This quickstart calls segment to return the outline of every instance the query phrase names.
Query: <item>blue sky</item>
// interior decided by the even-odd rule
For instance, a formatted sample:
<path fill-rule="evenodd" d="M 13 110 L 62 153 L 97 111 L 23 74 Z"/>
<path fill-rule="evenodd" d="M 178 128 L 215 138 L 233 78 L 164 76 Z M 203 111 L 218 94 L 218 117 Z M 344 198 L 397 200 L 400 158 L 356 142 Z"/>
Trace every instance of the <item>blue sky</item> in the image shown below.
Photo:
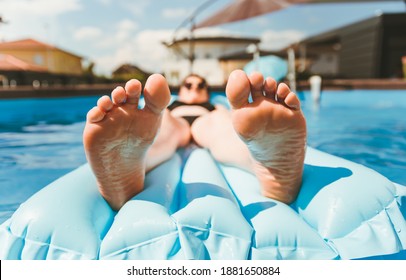
<path fill-rule="evenodd" d="M 0 0 L 0 14 L 7 23 L 0 26 L 0 40 L 7 41 L 25 38 L 32 38 L 49 43 L 95 62 L 97 72 L 108 75 L 118 66 L 123 63 L 133 63 L 149 71 L 159 72 L 167 51 L 160 41 L 170 39 L 175 29 L 199 6 L 207 0 Z M 406 12 L 405 4 L 401 1 L 382 1 L 373 3 L 321 4 L 298 5 L 280 11 L 241 22 L 223 25 L 197 31 L 203 34 L 233 34 L 257 37 L 262 40 L 262 49 L 276 50 L 305 37 L 385 12 Z M 198 22 L 234 0 L 217 0 L 197 16 Z M 181 29 L 180 34 L 187 31 Z"/>

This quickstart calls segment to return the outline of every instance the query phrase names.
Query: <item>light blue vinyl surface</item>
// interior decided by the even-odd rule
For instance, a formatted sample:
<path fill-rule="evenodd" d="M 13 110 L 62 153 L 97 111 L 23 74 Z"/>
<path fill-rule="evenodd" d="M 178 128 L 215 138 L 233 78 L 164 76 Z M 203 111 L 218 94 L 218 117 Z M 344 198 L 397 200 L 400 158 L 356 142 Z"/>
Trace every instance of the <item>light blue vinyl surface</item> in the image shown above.
<path fill-rule="evenodd" d="M 11 217 L 0 226 L 0 259 L 259 259 L 347 259 L 370 258 L 399 253 L 406 255 L 406 187 L 394 183 L 371 169 L 308 147 L 306 154 L 302 188 L 297 199 L 291 206 L 262 196 L 257 179 L 251 174 L 234 167 L 222 165 L 215 162 L 208 151 L 193 146 L 179 152 L 171 159 L 147 174 L 145 189 L 122 207 L 119 212 L 114 212 L 99 194 L 94 176 L 87 164 L 63 176 L 35 194 L 19 207 Z M 228 106 L 225 97 L 214 96 L 211 102 Z"/>
<path fill-rule="evenodd" d="M 263 259 L 351 259 L 398 253 L 406 249 L 406 187 L 395 184 L 374 171 L 355 163 L 309 148 L 306 155 L 303 185 L 297 200 L 290 206 L 262 196 L 256 178 L 251 174 L 233 167 L 221 165 L 214 161 L 208 151 L 194 147 L 179 152 L 170 160 L 147 174 L 146 189 L 114 213 L 99 194 L 94 177 L 88 165 L 82 166 L 45 187 L 21 205 L 11 218 L 0 226 L 0 259 Z"/>

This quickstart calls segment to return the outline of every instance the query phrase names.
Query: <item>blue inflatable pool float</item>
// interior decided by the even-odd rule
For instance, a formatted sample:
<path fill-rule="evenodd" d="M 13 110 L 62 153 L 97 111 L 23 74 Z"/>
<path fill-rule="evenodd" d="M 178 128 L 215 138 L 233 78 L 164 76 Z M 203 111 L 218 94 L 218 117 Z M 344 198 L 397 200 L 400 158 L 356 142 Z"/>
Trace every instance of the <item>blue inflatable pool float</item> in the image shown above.
<path fill-rule="evenodd" d="M 21 205 L 11 217 L 0 226 L 0 259 L 101 259 L 105 260 L 124 259 L 296 259 L 358 259 L 406 252 L 406 187 L 392 182 L 376 172 L 363 166 L 308 147 L 306 155 L 302 188 L 297 199 L 291 206 L 262 196 L 257 179 L 251 174 L 237 168 L 217 163 L 206 149 L 192 146 L 177 152 L 173 158 L 151 171 L 146 178 L 146 188 L 123 206 L 117 213 L 113 211 L 98 192 L 94 175 L 86 164 L 60 178 L 41 190 Z"/>

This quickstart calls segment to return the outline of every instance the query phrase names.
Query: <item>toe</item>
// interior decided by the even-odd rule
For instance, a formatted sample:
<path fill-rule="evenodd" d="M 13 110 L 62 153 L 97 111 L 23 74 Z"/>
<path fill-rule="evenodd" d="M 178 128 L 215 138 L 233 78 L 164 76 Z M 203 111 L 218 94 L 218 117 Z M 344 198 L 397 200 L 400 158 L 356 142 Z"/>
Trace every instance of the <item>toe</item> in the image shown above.
<path fill-rule="evenodd" d="M 300 108 L 300 101 L 296 94 L 292 92 L 289 92 L 284 101 L 286 105 L 290 108 L 294 110 L 299 110 Z"/>
<path fill-rule="evenodd" d="M 125 90 L 123 87 L 119 86 L 113 90 L 111 94 L 112 100 L 114 104 L 118 105 L 122 104 L 126 102 L 127 95 Z"/>
<path fill-rule="evenodd" d="M 234 109 L 238 109 L 248 104 L 248 100 L 250 92 L 250 82 L 246 74 L 241 70 L 234 70 L 230 75 L 226 87 L 226 94 L 232 108 Z"/>
<path fill-rule="evenodd" d="M 274 100 L 276 100 L 276 95 L 277 83 L 273 78 L 267 77 L 264 83 L 264 93 L 267 98 Z"/>
<path fill-rule="evenodd" d="M 284 104 L 285 99 L 290 92 L 290 90 L 288 86 L 284 83 L 280 83 L 278 87 L 277 88 L 276 95 L 276 99 L 279 103 Z"/>
<path fill-rule="evenodd" d="M 109 97 L 107 96 L 103 96 L 97 100 L 97 106 L 101 111 L 106 112 L 110 111 L 113 107 L 113 103 Z"/>
<path fill-rule="evenodd" d="M 159 74 L 152 74 L 148 79 L 145 85 L 144 92 L 145 104 L 145 108 L 154 112 L 155 113 L 160 114 L 168 105 L 170 101 L 171 95 L 170 90 L 165 78 Z"/>
<path fill-rule="evenodd" d="M 249 80 L 251 85 L 251 94 L 253 101 L 258 100 L 258 99 L 263 97 L 264 95 L 263 91 L 264 79 L 262 74 L 258 72 L 254 72 L 249 76 Z"/>
<path fill-rule="evenodd" d="M 125 86 L 126 96 L 126 103 L 129 104 L 133 104 L 137 106 L 138 106 L 138 104 L 141 92 L 142 87 L 141 83 L 137 80 L 136 79 L 132 79 L 128 81 Z"/>
<path fill-rule="evenodd" d="M 91 123 L 96 123 L 102 121 L 106 113 L 103 111 L 98 107 L 93 107 L 87 114 L 87 121 Z"/>

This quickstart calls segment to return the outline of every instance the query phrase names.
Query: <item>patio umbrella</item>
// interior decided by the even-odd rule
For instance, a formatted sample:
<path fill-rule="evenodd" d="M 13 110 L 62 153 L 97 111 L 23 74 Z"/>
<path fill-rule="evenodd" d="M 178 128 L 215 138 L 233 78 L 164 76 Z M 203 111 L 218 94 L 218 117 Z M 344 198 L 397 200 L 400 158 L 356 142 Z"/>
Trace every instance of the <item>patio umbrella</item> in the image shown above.
<path fill-rule="evenodd" d="M 233 22 L 239 21 L 264 14 L 280 10 L 288 7 L 295 4 L 312 3 L 321 3 L 344 2 L 378 2 L 383 0 L 313 0 L 236 0 L 231 3 L 220 10 L 208 18 L 194 26 L 194 29 L 218 25 Z"/>

